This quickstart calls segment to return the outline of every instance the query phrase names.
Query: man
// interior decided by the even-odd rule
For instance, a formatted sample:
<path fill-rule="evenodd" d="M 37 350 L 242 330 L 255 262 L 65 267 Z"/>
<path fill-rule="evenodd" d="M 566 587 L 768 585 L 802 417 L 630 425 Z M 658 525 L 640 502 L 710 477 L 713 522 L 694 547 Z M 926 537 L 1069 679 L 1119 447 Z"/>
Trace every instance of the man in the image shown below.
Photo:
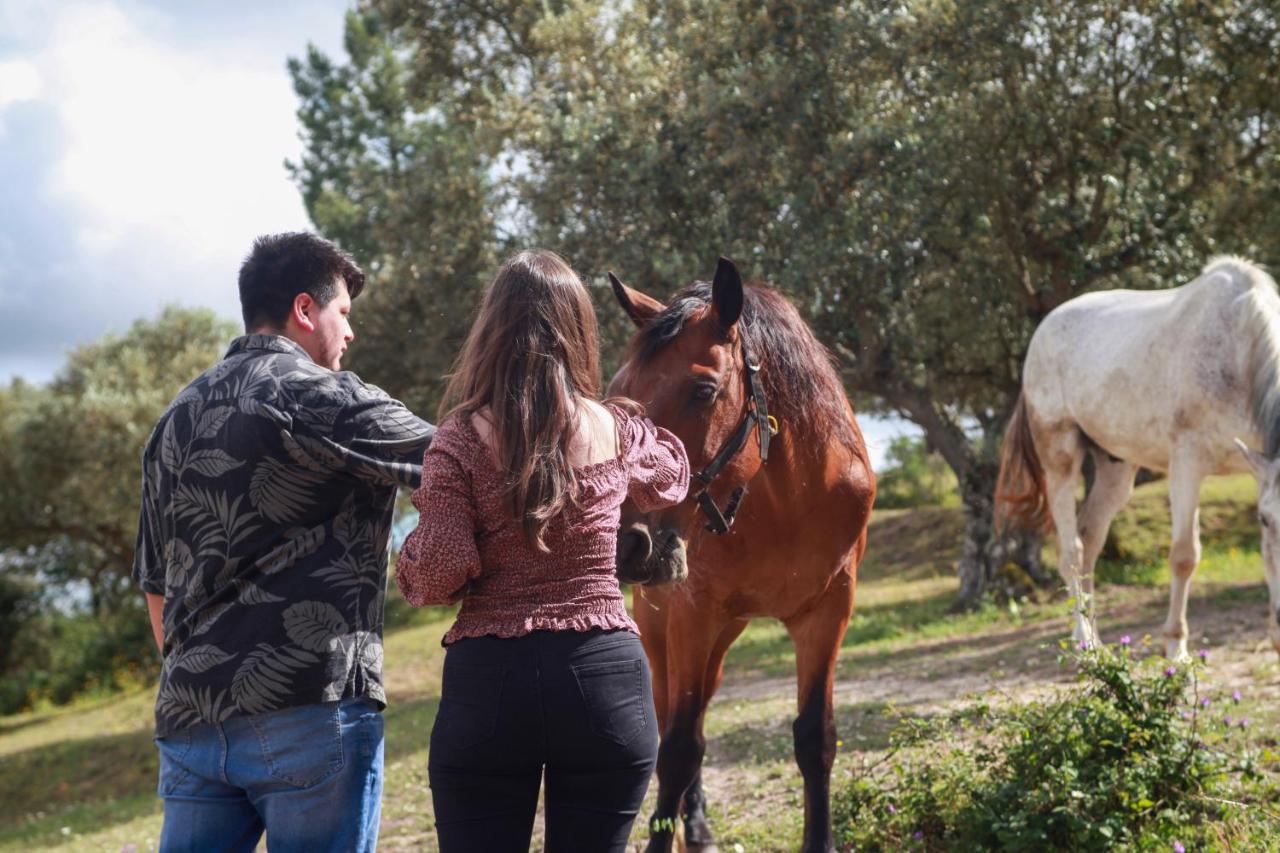
<path fill-rule="evenodd" d="M 182 391 L 158 422 L 143 455 L 143 495 L 134 576 L 146 594 L 153 630 L 164 659 L 155 713 L 161 759 L 159 792 L 166 802 L 161 850 L 253 850 L 265 829 L 270 850 L 373 850 L 377 840 L 383 761 L 382 627 L 388 544 L 396 488 L 417 486 L 423 454 L 435 429 L 381 391 L 339 367 L 354 336 L 347 317 L 365 277 L 349 256 L 313 234 L 291 233 L 258 238 L 239 272 L 239 288 L 246 333 L 232 343 L 225 357 Z"/>

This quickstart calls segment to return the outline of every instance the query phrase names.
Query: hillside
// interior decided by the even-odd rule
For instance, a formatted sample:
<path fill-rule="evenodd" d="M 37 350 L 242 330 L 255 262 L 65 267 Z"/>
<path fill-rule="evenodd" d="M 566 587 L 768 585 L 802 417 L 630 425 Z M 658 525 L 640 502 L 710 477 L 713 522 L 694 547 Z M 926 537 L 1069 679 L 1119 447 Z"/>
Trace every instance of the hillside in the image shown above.
<path fill-rule="evenodd" d="M 956 508 L 879 511 L 874 518 L 868 555 L 861 569 L 857 604 L 840 663 L 836 705 L 843 744 L 836 777 L 883 752 L 892 719 L 885 712 L 933 713 L 979 691 L 1025 696 L 1065 683 L 1064 671 L 1054 663 L 1058 640 L 1066 633 L 1065 605 L 1058 601 L 979 611 L 959 617 L 948 615 L 962 520 Z M 125 694 L 0 719 L 0 849 L 154 850 L 162 807 L 154 792 L 157 759 L 150 737 L 151 687 L 141 686 Z M 793 660 L 789 641 L 777 622 L 753 624 L 730 653 L 725 683 L 709 715 L 706 777 L 714 825 L 722 840 L 721 849 L 771 850 L 793 848 L 799 827 L 799 776 L 792 762 L 790 724 L 794 711 Z M 1204 494 L 1205 561 L 1194 585 L 1190 613 L 1195 643 L 1211 642 L 1222 690 L 1237 685 L 1246 692 L 1245 709 L 1255 720 L 1274 722 L 1280 713 L 1280 665 L 1265 638 L 1266 595 L 1257 547 L 1253 482 L 1246 477 L 1207 483 Z M 434 850 L 426 766 L 428 736 L 437 704 L 443 651 L 438 641 L 451 620 L 448 610 L 412 611 L 395 601 L 385 650 L 391 702 L 387 715 L 387 776 L 381 845 L 386 849 Z M 1117 520 L 1117 542 L 1125 557 L 1106 566 L 1104 575 L 1123 582 L 1100 587 L 1103 639 L 1156 632 L 1164 613 L 1166 570 L 1160 565 L 1169 529 L 1163 483 L 1140 487 L 1130 508 Z"/>

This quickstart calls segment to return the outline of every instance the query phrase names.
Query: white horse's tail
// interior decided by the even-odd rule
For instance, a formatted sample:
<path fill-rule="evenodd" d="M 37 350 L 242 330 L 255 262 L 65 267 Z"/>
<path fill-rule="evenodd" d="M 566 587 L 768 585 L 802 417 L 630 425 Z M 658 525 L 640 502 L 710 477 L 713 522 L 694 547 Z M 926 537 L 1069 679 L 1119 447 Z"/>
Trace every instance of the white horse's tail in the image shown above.
<path fill-rule="evenodd" d="M 1044 471 L 1035 447 L 1025 403 L 1025 396 L 1021 392 L 1005 434 L 995 495 L 995 520 L 997 529 L 1012 531 L 1044 530 L 1048 526 L 1050 519 L 1048 511 Z"/>

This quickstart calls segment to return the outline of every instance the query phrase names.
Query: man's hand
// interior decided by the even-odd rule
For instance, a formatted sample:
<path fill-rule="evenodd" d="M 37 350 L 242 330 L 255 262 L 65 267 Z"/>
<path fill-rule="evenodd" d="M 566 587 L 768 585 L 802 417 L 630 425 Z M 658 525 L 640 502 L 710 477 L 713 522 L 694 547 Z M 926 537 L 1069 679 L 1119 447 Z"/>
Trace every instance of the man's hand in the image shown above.
<path fill-rule="evenodd" d="M 164 649 L 163 612 L 164 597 L 149 593 L 145 594 L 153 635 L 158 649 L 163 657 Z"/>

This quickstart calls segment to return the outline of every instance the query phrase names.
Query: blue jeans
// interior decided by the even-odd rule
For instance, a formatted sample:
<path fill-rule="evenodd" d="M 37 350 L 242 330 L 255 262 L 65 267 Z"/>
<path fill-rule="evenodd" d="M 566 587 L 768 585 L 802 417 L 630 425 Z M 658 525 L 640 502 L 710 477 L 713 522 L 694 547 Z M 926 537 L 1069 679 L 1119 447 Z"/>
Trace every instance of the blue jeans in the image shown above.
<path fill-rule="evenodd" d="M 164 799 L 164 822 L 160 843 L 160 851 L 253 851 L 265 830 L 270 851 L 373 851 L 377 843 L 384 757 L 383 720 L 375 704 L 359 697 L 338 702 L 301 706 L 259 715 L 233 717 L 219 724 L 198 724 L 156 740 L 161 755 L 159 793 Z"/>

